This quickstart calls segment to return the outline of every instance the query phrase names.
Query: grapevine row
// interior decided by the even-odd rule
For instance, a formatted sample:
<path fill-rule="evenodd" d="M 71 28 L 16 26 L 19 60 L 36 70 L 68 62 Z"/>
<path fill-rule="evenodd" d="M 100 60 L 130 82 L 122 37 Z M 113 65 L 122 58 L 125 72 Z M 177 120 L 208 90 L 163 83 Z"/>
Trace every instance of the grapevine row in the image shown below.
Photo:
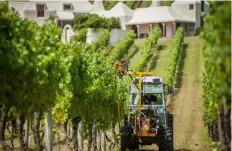
<path fill-rule="evenodd" d="M 141 57 L 138 63 L 138 64 L 135 69 L 137 70 L 135 71 L 143 71 L 146 65 L 149 60 L 149 58 L 154 52 L 154 47 L 156 47 L 158 40 L 160 36 L 161 31 L 160 28 L 154 28 L 156 29 L 152 29 L 151 32 L 150 32 L 148 37 L 140 47 L 139 49 L 139 53 Z"/>
<path fill-rule="evenodd" d="M 75 35 L 71 38 L 75 38 L 75 41 L 80 41 L 78 42 L 86 43 L 86 40 L 87 30 L 88 29 L 84 28 L 80 30 L 79 29 L 78 35 Z"/>
<path fill-rule="evenodd" d="M 120 104 L 121 114 L 124 114 L 124 109 L 126 105 L 126 100 L 127 96 L 125 92 L 126 92 L 127 84 L 122 80 L 117 88 L 116 84 L 120 81 L 115 73 L 114 68 L 112 67 L 110 58 L 101 55 L 105 52 L 105 48 L 108 44 L 109 36 L 109 31 L 104 31 L 98 40 L 84 48 L 76 47 L 81 49 L 79 54 L 71 69 L 72 81 L 72 89 L 70 89 L 73 96 L 70 100 L 68 111 L 71 117 L 65 120 L 76 121 L 73 119 L 79 119 L 79 121 L 83 121 L 84 127 L 83 131 L 89 138 L 96 137 L 96 129 L 105 131 L 112 123 L 116 122 L 117 118 L 117 109 L 116 111 L 117 102 Z M 76 122 L 71 124 L 76 125 L 75 128 L 78 129 L 78 122 Z M 77 45 L 76 41 L 72 41 L 70 44 Z M 92 144 L 91 139 L 89 143 Z M 73 143 L 76 144 L 77 140 Z"/>
<path fill-rule="evenodd" d="M 178 28 L 176 32 L 172 42 L 171 49 L 172 52 L 171 57 L 168 64 L 168 71 L 165 78 L 166 78 L 165 80 L 167 84 L 172 85 L 174 84 L 175 77 L 177 70 L 178 66 L 178 62 L 179 62 L 181 58 L 180 59 L 183 49 L 183 39 L 184 37 L 183 32 L 183 28 L 181 27 L 182 28 Z"/>
<path fill-rule="evenodd" d="M 115 56 L 115 60 L 119 60 L 125 56 L 126 55 L 133 44 L 134 43 L 135 35 L 133 31 L 131 31 L 127 33 L 115 46 L 114 50 Z"/>
<path fill-rule="evenodd" d="M 202 48 L 204 59 L 203 88 L 204 111 L 204 115 L 203 119 L 205 123 L 208 127 L 208 133 L 210 138 L 214 141 L 220 141 L 219 150 L 231 150 L 230 141 L 231 143 L 231 125 L 230 121 L 231 105 L 231 29 L 231 17 L 230 15 L 231 11 L 230 2 L 215 2 L 211 1 L 210 4 L 210 14 L 205 16 L 204 21 L 205 22 L 202 34 L 203 42 L 203 46 Z M 227 22 L 224 21 L 227 20 Z"/>
<path fill-rule="evenodd" d="M 107 47 L 108 45 L 108 44 L 110 37 L 110 32 L 107 30 L 103 30 L 99 38 L 92 44 L 91 45 L 91 51 L 98 51 L 98 49 L 100 49 L 102 47 Z"/>
<path fill-rule="evenodd" d="M 95 133 L 92 133 L 92 129 L 104 131 L 111 126 L 111 123 L 117 121 L 117 102 L 120 102 L 122 114 L 126 110 L 127 90 L 127 83 L 122 80 L 116 88 L 116 83 L 120 82 L 115 72 L 110 59 L 102 55 L 108 45 L 109 37 L 109 32 L 105 31 L 96 42 L 85 47 L 74 37 L 70 42 L 64 44 L 60 40 L 61 31 L 52 20 L 49 20 L 41 26 L 36 25 L 34 22 L 22 19 L 15 11 L 9 9 L 7 2 L 2 2 L 0 6 L 1 18 L 0 29 L 5 32 L 0 32 L 0 66 L 1 70 L 0 75 L 0 95 L 1 113 L 0 130 L 1 132 L 0 137 L 4 150 L 13 147 L 4 142 L 5 137 L 4 134 L 6 123 L 10 123 L 14 129 L 19 129 L 19 140 L 21 148 L 29 146 L 23 141 L 24 136 L 23 129 L 26 118 L 28 123 L 33 123 L 32 130 L 33 132 L 37 150 L 43 150 L 42 141 L 40 137 L 40 131 L 43 130 L 44 113 L 48 112 L 52 109 L 55 124 L 67 127 L 68 123 L 72 122 L 72 140 L 66 133 L 66 140 L 69 145 L 70 141 L 74 145 L 69 146 L 70 150 L 77 149 L 78 140 L 76 140 L 78 125 L 81 120 L 84 125 L 83 133 L 92 138 Z M 16 120 L 20 121 L 18 127 L 14 124 Z M 12 138 L 16 134 L 12 131 Z"/>

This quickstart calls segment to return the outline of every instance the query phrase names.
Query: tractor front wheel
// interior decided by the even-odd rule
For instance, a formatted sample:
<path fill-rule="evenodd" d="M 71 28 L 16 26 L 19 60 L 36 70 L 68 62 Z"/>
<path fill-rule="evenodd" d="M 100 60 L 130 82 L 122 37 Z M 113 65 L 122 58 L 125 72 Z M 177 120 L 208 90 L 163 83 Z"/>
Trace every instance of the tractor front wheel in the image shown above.
<path fill-rule="evenodd" d="M 131 130 L 128 128 L 123 127 L 121 130 L 121 151 L 127 151 L 125 150 L 134 151 L 139 149 L 139 143 L 137 138 L 131 134 Z"/>
<path fill-rule="evenodd" d="M 173 146 L 172 133 L 172 129 L 168 127 L 166 128 L 164 128 L 163 134 L 162 138 L 163 138 L 160 144 L 159 145 L 159 151 L 173 151 Z"/>

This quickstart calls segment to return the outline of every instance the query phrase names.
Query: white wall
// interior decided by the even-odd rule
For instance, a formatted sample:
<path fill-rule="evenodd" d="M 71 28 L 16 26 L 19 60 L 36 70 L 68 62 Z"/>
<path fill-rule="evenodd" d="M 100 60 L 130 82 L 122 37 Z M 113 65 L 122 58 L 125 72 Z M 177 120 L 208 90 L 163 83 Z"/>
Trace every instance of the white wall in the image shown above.
<path fill-rule="evenodd" d="M 139 32 L 140 34 L 144 33 L 148 34 L 150 30 L 149 27 L 150 29 L 149 24 L 140 24 L 139 27 Z"/>
<path fill-rule="evenodd" d="M 174 27 L 173 23 L 169 22 L 167 23 L 165 23 L 166 33 L 166 37 L 173 37 L 174 35 Z M 147 35 L 150 31 L 150 24 L 141 24 L 143 25 L 139 25 L 139 32 L 140 34 L 147 33 Z M 160 27 L 159 26 L 159 24 L 158 23 L 154 23 L 153 25 L 152 23 L 152 28 Z M 129 31 L 132 27 L 131 25 L 127 25 L 127 31 Z M 162 30 L 161 32 L 163 32 Z"/>
<path fill-rule="evenodd" d="M 112 45 L 116 43 L 122 39 L 122 37 L 126 35 L 126 30 L 118 29 L 112 29 L 110 32 L 110 37 L 109 44 Z M 102 30 L 98 31 L 99 32 L 94 32 L 94 30 L 89 28 L 87 34 L 86 44 L 87 43 L 91 43 L 95 41 L 101 36 Z"/>
<path fill-rule="evenodd" d="M 210 6 L 208 2 L 204 4 L 204 11 L 205 13 L 209 13 L 209 8 Z"/>
<path fill-rule="evenodd" d="M 120 21 L 121 27 L 123 30 L 126 30 L 126 23 L 133 17 L 131 16 L 122 16 L 124 17 L 120 17 Z"/>
<path fill-rule="evenodd" d="M 181 12 L 185 14 L 185 15 L 191 17 L 191 18 L 195 18 L 196 13 L 195 15 L 195 9 L 196 7 L 195 2 L 191 1 L 193 2 L 189 1 L 190 2 L 185 1 L 187 2 L 182 1 L 184 2 L 180 1 L 182 2 L 175 1 L 177 2 L 173 2 L 171 6 L 172 7 L 174 7 L 178 9 L 180 13 Z M 193 10 L 189 10 L 189 6 L 190 4 L 194 4 L 194 9 Z"/>
<path fill-rule="evenodd" d="M 195 27 L 195 31 L 196 29 L 197 28 L 201 26 L 200 21 L 201 23 L 201 13 L 202 15 L 201 10 L 201 3 L 196 3 L 195 6 L 195 20 L 196 18 Z"/>
<path fill-rule="evenodd" d="M 44 23 L 45 19 L 49 18 L 50 15 L 55 15 L 55 11 L 45 11 L 45 17 L 37 17 L 37 11 L 26 11 L 24 12 L 25 18 L 28 18 L 26 19 L 31 20 L 36 21 L 38 25 L 42 25 L 40 24 Z"/>
<path fill-rule="evenodd" d="M 9 3 L 9 7 L 13 7 L 20 15 L 22 17 L 24 17 L 24 9 L 28 2 L 9 2 L 8 5 Z"/>
<path fill-rule="evenodd" d="M 116 43 L 122 39 L 122 37 L 126 35 L 126 30 L 116 29 L 112 29 L 110 33 L 110 39 L 109 44 L 111 45 Z"/>
<path fill-rule="evenodd" d="M 88 28 L 86 40 L 86 43 L 91 43 L 97 40 L 100 36 L 102 31 L 101 30 L 98 32 L 94 32 L 94 29 L 90 28 Z"/>
<path fill-rule="evenodd" d="M 166 23 L 166 37 L 172 37 L 174 33 L 174 31 L 173 24 L 171 23 Z"/>
<path fill-rule="evenodd" d="M 25 18 L 27 18 L 29 20 L 34 20 L 34 22 L 37 18 L 37 12 L 35 11 L 26 11 L 24 12 Z"/>
<path fill-rule="evenodd" d="M 125 23 L 126 25 L 127 20 L 126 22 L 126 17 L 120 17 L 119 19 L 120 21 L 121 29 L 125 30 L 126 28 Z"/>
<path fill-rule="evenodd" d="M 172 7 L 177 7 L 180 11 L 185 13 L 185 14 L 189 16 L 189 15 L 195 19 L 196 20 L 195 24 L 194 31 L 192 31 L 188 33 L 186 33 L 186 35 L 191 36 L 193 36 L 195 34 L 195 30 L 199 27 L 201 26 L 201 18 L 202 14 L 204 14 L 201 10 L 201 2 L 187 1 L 177 1 L 173 3 L 172 2 Z M 209 12 L 209 3 L 205 1 L 204 6 L 204 10 L 205 8 L 204 12 L 207 13 Z M 189 10 L 189 4 L 194 4 L 194 8 L 193 10 Z"/>

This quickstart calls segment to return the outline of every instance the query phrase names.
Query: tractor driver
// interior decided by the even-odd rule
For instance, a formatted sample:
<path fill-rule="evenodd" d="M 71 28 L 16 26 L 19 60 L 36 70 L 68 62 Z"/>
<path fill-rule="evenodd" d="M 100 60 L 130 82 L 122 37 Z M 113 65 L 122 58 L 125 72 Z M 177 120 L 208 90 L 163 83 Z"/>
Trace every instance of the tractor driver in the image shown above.
<path fill-rule="evenodd" d="M 151 94 L 146 94 L 144 97 L 144 103 L 147 104 L 157 103 L 157 97 L 155 95 Z"/>

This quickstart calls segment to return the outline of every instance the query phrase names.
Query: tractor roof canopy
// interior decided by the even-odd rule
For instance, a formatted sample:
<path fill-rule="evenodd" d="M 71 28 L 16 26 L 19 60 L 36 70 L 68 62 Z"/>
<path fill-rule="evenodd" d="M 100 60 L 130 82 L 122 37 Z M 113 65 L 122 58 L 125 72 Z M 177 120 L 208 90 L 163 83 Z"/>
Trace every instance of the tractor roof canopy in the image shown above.
<path fill-rule="evenodd" d="M 142 81 L 142 93 L 162 93 L 164 92 L 163 87 L 163 82 L 161 78 L 152 76 L 144 76 L 142 79 L 143 83 Z M 138 78 L 134 78 L 132 83 L 131 84 L 130 93 L 138 93 L 139 91 L 136 85 L 138 85 L 138 80 L 139 80 Z"/>
<path fill-rule="evenodd" d="M 162 78 L 153 76 L 143 76 L 142 79 L 142 83 L 163 83 L 163 82 Z M 138 84 L 139 79 L 137 78 L 139 77 L 137 77 L 133 79 L 134 83 Z"/>

